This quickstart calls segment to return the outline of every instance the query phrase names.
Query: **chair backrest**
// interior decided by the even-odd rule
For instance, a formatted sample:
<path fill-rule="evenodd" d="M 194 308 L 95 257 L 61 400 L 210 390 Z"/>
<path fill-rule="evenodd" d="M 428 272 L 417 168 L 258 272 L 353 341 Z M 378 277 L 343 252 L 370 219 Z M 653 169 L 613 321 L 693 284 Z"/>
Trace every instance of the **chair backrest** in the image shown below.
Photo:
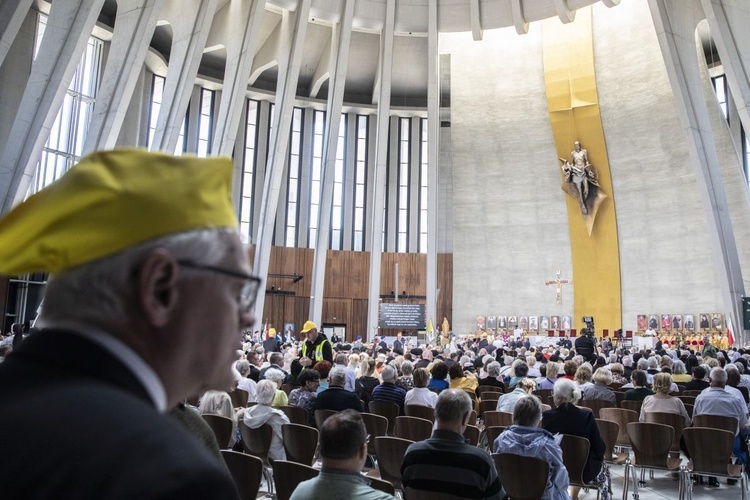
<path fill-rule="evenodd" d="M 684 406 L 688 415 L 691 419 L 691 421 L 693 417 L 694 405 L 690 404 L 684 404 Z"/>
<path fill-rule="evenodd" d="M 221 449 L 227 448 L 231 446 L 233 435 L 232 436 L 233 423 L 232 419 L 223 416 L 210 414 L 202 414 L 202 417 L 212 430 Z"/>
<path fill-rule="evenodd" d="M 241 389 L 237 388 L 229 393 L 232 403 L 235 408 L 242 407 L 246 407 L 248 402 L 249 393 Z"/>
<path fill-rule="evenodd" d="M 281 385 L 281 390 L 285 392 L 287 395 L 288 396 L 291 392 L 291 391 L 295 389 L 295 387 L 294 385 L 285 383 Z"/>
<path fill-rule="evenodd" d="M 392 483 L 395 489 L 402 489 L 400 468 L 407 449 L 414 442 L 412 441 L 394 437 L 384 436 L 374 438 L 378 461 L 378 465 L 380 472 L 381 478 Z"/>
<path fill-rule="evenodd" d="M 640 467 L 645 467 L 666 468 L 670 449 L 673 441 L 674 431 L 672 427 L 663 424 L 642 422 L 632 422 L 627 424 L 628 430 L 628 434 L 630 438 L 635 456 L 635 463 Z"/>
<path fill-rule="evenodd" d="M 566 434 L 564 434 L 560 444 L 563 457 L 563 463 L 568 473 L 571 485 L 576 485 L 580 486 L 585 484 L 582 476 L 587 462 L 590 444 L 587 438 Z"/>
<path fill-rule="evenodd" d="M 502 486 L 510 498 L 514 500 L 540 500 L 544 495 L 549 477 L 549 465 L 545 460 L 506 453 L 492 454 L 500 480 Z"/>
<path fill-rule="evenodd" d="M 642 401 L 624 400 L 620 403 L 621 408 L 630 410 L 636 412 L 639 416 L 643 402 Z"/>
<path fill-rule="evenodd" d="M 473 446 L 477 446 L 479 442 L 480 432 L 479 428 L 475 426 L 471 425 L 467 425 L 463 435 L 469 442 Z"/>
<path fill-rule="evenodd" d="M 548 397 L 552 397 L 553 395 L 553 390 L 551 389 L 538 389 L 534 391 L 533 390 L 533 394 L 538 396 L 541 399 L 542 403 L 546 401 Z"/>
<path fill-rule="evenodd" d="M 504 430 L 508 428 L 505 426 L 486 426 L 485 429 L 488 445 L 490 452 L 494 452 L 494 442 Z"/>
<path fill-rule="evenodd" d="M 682 414 L 660 412 L 645 412 L 645 422 L 650 422 L 668 425 L 674 429 L 674 435 L 672 444 L 670 451 L 674 453 L 680 453 L 680 442 L 685 426 L 685 420 Z"/>
<path fill-rule="evenodd" d="M 690 454 L 693 467 L 693 472 L 707 475 L 716 474 L 727 475 L 727 466 L 731 457 L 735 438 L 734 433 L 726 430 L 704 427 L 689 427 L 684 430 L 684 438 L 687 449 Z"/>
<path fill-rule="evenodd" d="M 686 396 L 691 396 L 696 397 L 703 391 L 699 390 L 685 390 L 680 392 L 680 394 Z"/>
<path fill-rule="evenodd" d="M 604 408 L 600 410 L 600 419 L 609 420 L 618 423 L 619 427 L 619 431 L 616 441 L 616 445 L 623 446 L 632 446 L 627 431 L 627 424 L 631 422 L 637 422 L 639 418 L 638 412 L 622 408 Z"/>
<path fill-rule="evenodd" d="M 221 450 L 222 456 L 233 479 L 242 500 L 252 500 L 256 499 L 263 477 L 263 461 L 256 457 L 243 453 L 237 452 L 230 450 Z"/>
<path fill-rule="evenodd" d="M 396 417 L 395 432 L 395 436 L 403 439 L 407 439 L 413 441 L 421 441 L 427 439 L 431 436 L 432 432 L 433 423 L 428 420 L 416 417 L 402 416 Z"/>
<path fill-rule="evenodd" d="M 418 490 L 411 487 L 407 487 L 404 492 L 405 494 L 405 498 L 409 500 L 456 500 L 456 495 L 447 493 L 444 493 L 427 490 Z"/>
<path fill-rule="evenodd" d="M 616 391 L 618 390 L 614 391 L 616 400 L 616 406 L 621 408 L 622 407 L 621 403 L 624 399 L 624 391 Z"/>
<path fill-rule="evenodd" d="M 394 403 L 382 401 L 370 401 L 368 408 L 370 412 L 384 417 L 388 419 L 388 428 L 387 435 L 393 435 L 395 431 L 395 423 L 396 419 L 399 415 L 399 406 Z"/>
<path fill-rule="evenodd" d="M 469 417 L 468 424 L 468 425 L 472 425 L 476 426 L 478 417 L 477 412 L 474 410 L 472 410 Z"/>
<path fill-rule="evenodd" d="M 485 426 L 508 426 L 513 425 L 513 414 L 508 412 L 496 411 L 488 411 L 484 414 L 484 418 Z"/>
<path fill-rule="evenodd" d="M 317 429 L 320 429 L 326 419 L 338 411 L 333 410 L 319 409 L 315 411 L 315 415 L 314 415 Z"/>
<path fill-rule="evenodd" d="M 694 405 L 695 404 L 696 396 L 692 396 L 680 394 L 680 395 L 676 396 L 684 403 L 682 404 L 690 404 Z"/>
<path fill-rule="evenodd" d="M 370 435 L 370 440 L 368 444 L 368 455 L 376 455 L 375 442 L 376 437 L 386 436 L 387 433 L 388 421 L 385 417 L 369 413 L 362 413 L 361 416 L 365 425 L 367 433 Z"/>
<path fill-rule="evenodd" d="M 496 401 L 505 393 L 494 391 L 485 391 L 481 393 L 480 399 L 483 401 Z"/>
<path fill-rule="evenodd" d="M 606 462 L 612 462 L 613 455 L 619 433 L 620 425 L 615 421 L 603 419 L 596 419 L 597 426 L 601 437 L 605 444 L 605 449 L 604 458 Z"/>
<path fill-rule="evenodd" d="M 693 427 L 705 427 L 730 431 L 734 434 L 736 434 L 738 426 L 738 420 L 734 417 L 723 415 L 712 415 L 705 414 L 693 416 Z"/>
<path fill-rule="evenodd" d="M 256 429 L 252 429 L 243 423 L 239 425 L 244 449 L 246 453 L 258 457 L 268 466 L 268 456 L 273 436 L 273 431 L 270 425 L 265 424 Z"/>
<path fill-rule="evenodd" d="M 504 389 L 502 387 L 487 385 L 482 385 L 477 388 L 475 392 L 480 398 L 481 399 L 484 392 L 495 392 L 504 393 Z"/>
<path fill-rule="evenodd" d="M 306 425 L 294 424 L 282 424 L 282 438 L 287 460 L 311 466 L 314 462 L 315 453 L 317 448 L 319 436 L 319 431 Z"/>
<path fill-rule="evenodd" d="M 429 420 L 434 423 L 435 417 L 434 408 L 432 408 L 427 406 L 411 404 L 409 405 L 405 405 L 404 408 L 405 415 Z"/>
<path fill-rule="evenodd" d="M 480 416 L 485 414 L 486 412 L 495 411 L 497 407 L 497 400 L 482 400 L 479 404 L 479 411 L 478 413 Z"/>
<path fill-rule="evenodd" d="M 395 496 L 396 491 L 392 483 L 383 479 L 369 477 L 367 478 L 370 482 L 370 486 L 374 489 L 384 492 L 391 495 Z"/>
<path fill-rule="evenodd" d="M 581 406 L 586 407 L 591 409 L 594 414 L 594 418 L 600 418 L 600 410 L 604 408 L 616 408 L 615 404 L 610 401 L 599 399 L 594 399 L 592 400 L 583 400 L 578 403 Z"/>
<path fill-rule="evenodd" d="M 280 406 L 280 408 L 288 418 L 291 423 L 302 425 L 309 425 L 309 415 L 306 409 L 296 406 L 286 405 Z"/>
<path fill-rule="evenodd" d="M 289 500 L 293 492 L 301 482 L 314 478 L 319 474 L 318 470 L 306 465 L 290 461 L 276 460 L 273 464 L 273 471 L 274 483 L 276 487 L 276 496 L 278 500 Z"/>

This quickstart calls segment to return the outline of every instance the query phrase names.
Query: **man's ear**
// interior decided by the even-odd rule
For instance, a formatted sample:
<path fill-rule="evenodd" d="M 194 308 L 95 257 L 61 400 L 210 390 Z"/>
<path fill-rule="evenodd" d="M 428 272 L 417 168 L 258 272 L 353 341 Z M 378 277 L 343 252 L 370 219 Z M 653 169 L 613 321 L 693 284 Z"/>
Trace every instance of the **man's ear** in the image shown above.
<path fill-rule="evenodd" d="M 138 301 L 146 320 L 151 324 L 158 327 L 165 326 L 169 321 L 178 297 L 176 286 L 178 274 L 178 265 L 173 255 L 165 249 L 157 249 L 150 252 L 141 262 L 138 269 Z"/>

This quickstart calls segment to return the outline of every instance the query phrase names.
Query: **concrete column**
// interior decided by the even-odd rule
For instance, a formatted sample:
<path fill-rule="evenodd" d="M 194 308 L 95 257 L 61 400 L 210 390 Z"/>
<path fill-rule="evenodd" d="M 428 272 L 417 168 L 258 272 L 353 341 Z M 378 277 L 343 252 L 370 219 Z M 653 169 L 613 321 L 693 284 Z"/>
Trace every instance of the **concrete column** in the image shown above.
<path fill-rule="evenodd" d="M 294 103 L 310 10 L 311 0 L 300 0 L 294 18 L 287 10 L 282 21 L 286 43 L 279 54 L 288 54 L 288 58 L 279 69 L 276 95 L 277 99 L 277 107 L 274 114 L 274 126 L 269 148 L 270 152 L 264 184 L 258 235 L 253 270 L 262 278 L 264 287 L 267 278 L 275 218 L 282 179 L 284 163 L 287 156 Z M 256 303 L 255 312 L 256 318 L 263 318 L 265 293 L 260 293 Z"/>
<path fill-rule="evenodd" d="M 263 188 L 265 181 L 266 169 L 269 153 L 270 117 L 271 103 L 267 101 L 259 101 L 259 112 L 257 126 L 258 133 L 257 137 L 256 154 L 256 161 L 254 169 L 254 180 L 253 207 L 252 242 L 256 243 L 260 224 L 260 207 L 262 206 Z"/>
<path fill-rule="evenodd" d="M 409 224 L 407 236 L 407 252 L 414 253 L 419 252 L 419 227 L 420 205 L 420 172 L 421 166 L 420 162 L 421 158 L 420 152 L 421 148 L 421 117 L 412 117 L 410 120 L 411 124 L 410 145 L 410 170 L 409 189 L 408 218 Z"/>
<path fill-rule="evenodd" d="M 144 147 L 147 143 L 148 121 L 151 91 L 152 75 L 144 65 L 138 73 L 136 81 L 130 101 L 125 111 L 116 142 L 115 147 Z"/>
<path fill-rule="evenodd" d="M 365 225 L 364 229 L 365 235 L 365 240 L 364 247 L 365 251 L 371 251 L 372 247 L 372 235 L 374 234 L 372 229 L 374 208 L 374 192 L 376 164 L 377 138 L 377 127 L 378 119 L 377 115 L 368 115 L 367 151 L 366 155 L 367 161 L 367 169 L 365 191 Z M 382 245 L 382 239 L 380 244 Z"/>
<path fill-rule="evenodd" d="M 140 73 L 138 69 L 143 65 L 164 0 L 117 0 L 118 8 L 113 35 L 101 82 L 84 146 L 84 153 L 105 149 L 112 149 L 115 145 Z"/>
<path fill-rule="evenodd" d="M 381 36 L 380 59 L 380 85 L 378 95 L 377 126 L 377 139 L 376 160 L 373 165 L 374 175 L 372 186 L 374 193 L 371 230 L 370 274 L 369 278 L 368 315 L 366 337 L 369 341 L 377 332 L 379 322 L 380 278 L 382 247 L 382 229 L 385 189 L 388 149 L 388 138 L 391 92 L 391 85 L 395 16 L 395 0 L 387 0 L 384 26 Z"/>
<path fill-rule="evenodd" d="M 400 137 L 400 118 L 396 116 L 392 116 L 389 121 L 390 125 L 388 132 L 389 145 L 388 164 L 388 174 L 386 178 L 386 189 L 388 194 L 387 201 L 387 207 L 385 211 L 386 223 L 386 242 L 385 249 L 389 252 L 398 252 L 398 207 L 399 187 Z"/>
<path fill-rule="evenodd" d="M 3 201 L 2 213 L 8 212 L 14 204 L 23 200 L 33 176 L 35 167 L 68 87 L 91 34 L 104 0 L 72 0 L 53 3 L 47 23 L 47 27 L 13 126 L 0 160 L 0 197 Z"/>
<path fill-rule="evenodd" d="M 1 67 L 22 25 L 28 14 L 34 0 L 4 0 L 0 2 L 0 65 Z"/>
<path fill-rule="evenodd" d="M 218 116 L 214 127 L 211 154 L 231 156 L 234 150 L 242 110 L 246 108 L 245 103 L 247 87 L 260 32 L 261 23 L 265 10 L 265 0 L 247 0 L 242 2 L 232 1 L 225 6 L 229 11 L 228 20 L 229 24 L 226 43 L 227 52 L 222 97 L 218 107 Z"/>
<path fill-rule="evenodd" d="M 247 101 L 246 97 L 241 104 L 241 112 L 239 118 L 239 125 L 237 128 L 235 140 L 236 154 L 233 155 L 233 164 L 234 170 L 232 188 L 232 197 L 233 203 L 239 215 L 240 211 L 241 190 L 244 162 L 244 153 L 246 145 Z"/>
<path fill-rule="evenodd" d="M 344 179 L 344 198 L 343 241 L 342 250 L 353 250 L 352 239 L 354 228 L 354 213 L 355 193 L 356 185 L 355 181 L 356 165 L 356 155 L 357 113 L 348 113 L 347 120 L 347 129 L 346 136 L 348 139 L 346 143 L 345 156 L 346 171 Z"/>
<path fill-rule="evenodd" d="M 9 136 L 25 90 L 32 67 L 37 18 L 37 11 L 29 11 L 14 39 L 11 47 L 6 57 L 6 67 L 13 68 L 13 71 L 0 71 L 0 151 L 2 151 Z"/>
<path fill-rule="evenodd" d="M 738 254 L 713 134 L 702 89 L 695 39 L 695 28 L 703 16 L 701 5 L 695 0 L 688 2 L 677 2 L 673 0 L 649 0 L 649 5 L 682 125 L 691 159 L 696 172 L 696 178 L 707 215 L 709 228 L 726 314 L 730 317 L 740 343 L 744 343 L 744 336 L 741 332 L 742 316 L 741 299 L 744 295 L 744 287 Z"/>
<path fill-rule="evenodd" d="M 435 329 L 441 322 L 437 316 L 437 248 L 438 236 L 437 232 L 438 210 L 438 173 L 440 118 L 439 114 L 440 96 L 439 61 L 439 39 L 437 22 L 438 10 L 436 2 L 431 2 L 428 11 L 428 65 L 427 110 L 428 114 L 427 123 L 428 132 L 427 137 L 427 242 L 426 269 L 426 321 L 432 321 Z M 450 292 L 446 289 L 443 293 Z"/>
<path fill-rule="evenodd" d="M 736 109 L 743 126 L 746 131 L 750 132 L 750 34 L 747 27 L 750 22 L 750 5 L 744 0 L 701 0 L 711 33 L 717 47 Z"/>
<path fill-rule="evenodd" d="M 164 18 L 172 20 L 173 38 L 163 96 L 151 149 L 170 153 L 174 152 L 184 117 L 188 106 L 205 45 L 216 9 L 217 0 L 197 0 L 190 2 L 183 2 L 179 0 L 167 0 Z"/>
<path fill-rule="evenodd" d="M 196 155 L 197 151 L 199 132 L 199 123 L 201 111 L 201 94 L 202 88 L 194 83 L 190 88 L 190 93 L 188 96 L 188 105 L 183 113 L 182 118 L 178 124 L 177 131 L 174 142 L 168 151 L 171 155 L 178 145 L 177 141 L 179 137 L 179 131 L 185 118 L 185 114 L 187 114 L 187 123 L 184 134 L 185 142 L 185 147 L 184 152 Z M 155 133 L 158 134 L 158 127 Z"/>
<path fill-rule="evenodd" d="M 301 166 L 299 185 L 299 195 L 298 241 L 297 247 L 306 249 L 309 245 L 309 231 L 310 203 L 312 148 L 313 140 L 314 112 L 312 108 L 306 108 L 303 112 L 301 156 L 300 155 Z"/>
<path fill-rule="evenodd" d="M 334 26 L 332 45 L 336 49 L 331 51 L 331 74 L 328 93 L 326 126 L 324 131 L 322 189 L 313 265 L 312 288 L 310 303 L 310 316 L 316 324 L 321 324 L 327 253 L 330 231 L 330 224 L 334 191 L 336 158 L 343 101 L 349 57 L 354 8 L 355 2 L 345 2 L 340 23 Z"/>

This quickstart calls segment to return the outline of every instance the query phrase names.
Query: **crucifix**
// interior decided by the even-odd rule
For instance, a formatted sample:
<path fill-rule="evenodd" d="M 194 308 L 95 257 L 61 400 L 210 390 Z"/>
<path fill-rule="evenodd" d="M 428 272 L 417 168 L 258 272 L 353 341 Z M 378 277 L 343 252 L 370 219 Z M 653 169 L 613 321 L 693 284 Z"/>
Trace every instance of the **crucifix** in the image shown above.
<path fill-rule="evenodd" d="M 559 269 L 556 273 L 556 278 L 553 280 L 549 280 L 545 281 L 545 285 L 556 285 L 556 305 L 562 305 L 562 284 L 571 284 L 573 283 L 572 279 L 561 279 L 561 272 Z"/>

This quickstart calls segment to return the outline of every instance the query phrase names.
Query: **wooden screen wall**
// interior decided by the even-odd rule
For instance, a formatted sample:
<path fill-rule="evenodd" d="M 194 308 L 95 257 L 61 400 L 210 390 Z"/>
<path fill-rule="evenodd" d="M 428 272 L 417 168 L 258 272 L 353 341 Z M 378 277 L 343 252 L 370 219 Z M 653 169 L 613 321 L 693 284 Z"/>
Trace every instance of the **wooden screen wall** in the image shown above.
<path fill-rule="evenodd" d="M 358 335 L 366 336 L 369 278 L 369 252 L 339 251 L 328 250 L 322 319 L 323 323 L 346 324 L 347 340 L 352 340 Z M 269 274 L 303 275 L 302 280 L 294 284 L 290 278 L 279 278 L 269 277 L 266 287 L 267 291 L 262 322 L 268 321 L 270 325 L 279 330 L 287 323 L 294 323 L 296 333 L 308 318 L 312 275 L 313 250 L 302 248 L 272 247 L 269 265 Z M 382 253 L 381 295 L 391 295 L 394 290 L 394 264 L 399 263 L 399 292 L 406 291 L 407 296 L 426 297 L 426 254 Z M 442 318 L 446 317 L 452 322 L 452 303 L 453 267 L 452 254 L 438 254 L 438 285 L 437 318 L 433 319 L 436 329 L 442 322 Z M 399 298 L 405 302 L 425 304 L 425 298 Z M 396 332 L 383 331 L 388 336 Z M 251 260 L 255 249 L 250 248 Z M 295 295 L 285 295 L 288 291 Z"/>

